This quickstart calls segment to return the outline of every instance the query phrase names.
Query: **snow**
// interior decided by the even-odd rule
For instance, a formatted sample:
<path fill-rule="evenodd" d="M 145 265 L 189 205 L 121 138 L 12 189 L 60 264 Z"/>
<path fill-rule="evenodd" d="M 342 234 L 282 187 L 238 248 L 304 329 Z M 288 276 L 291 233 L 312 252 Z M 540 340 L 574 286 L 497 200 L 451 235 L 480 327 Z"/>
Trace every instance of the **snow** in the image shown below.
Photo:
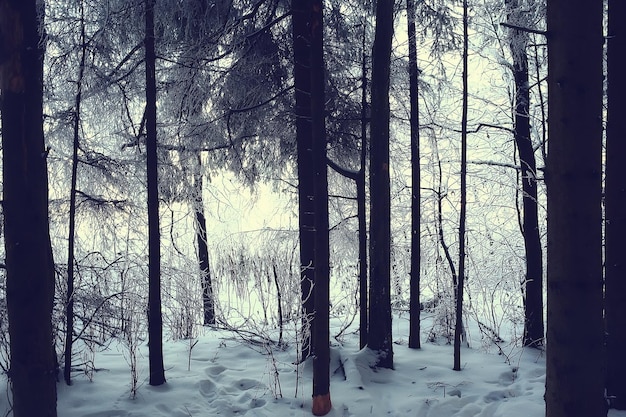
<path fill-rule="evenodd" d="M 58 403 L 59 417 L 137 417 L 242 416 L 257 417 L 310 416 L 312 372 L 310 361 L 295 365 L 297 346 L 294 342 L 283 349 L 258 337 L 246 337 L 245 341 L 236 332 L 204 328 L 196 340 L 167 341 L 164 346 L 167 384 L 153 388 L 147 384 L 148 374 L 147 347 L 144 340 L 138 351 L 139 383 L 136 398 L 130 396 L 131 377 L 128 346 L 116 340 L 92 357 L 96 372 L 74 373 L 74 384 L 69 387 L 62 383 L 58 384 Z M 367 350 L 358 351 L 358 335 L 354 332 L 346 334 L 340 342 L 333 339 L 331 353 L 331 393 L 333 408 L 329 416 L 501 417 L 542 417 L 546 414 L 543 399 L 545 380 L 545 354 L 539 350 L 514 348 L 506 356 L 489 353 L 483 348 L 462 348 L 463 370 L 458 372 L 452 370 L 452 349 L 450 345 L 425 342 L 419 351 L 407 348 L 406 320 L 401 319 L 396 327 L 394 351 L 395 370 L 374 370 L 370 368 L 372 354 Z M 4 415 L 8 406 L 7 397 L 0 398 L 0 411 Z M 610 411 L 610 417 L 625 417 L 626 412 Z M 295 333 L 288 333 L 286 340 L 295 342 Z M 88 357 L 91 352 L 85 351 L 82 356 Z"/>

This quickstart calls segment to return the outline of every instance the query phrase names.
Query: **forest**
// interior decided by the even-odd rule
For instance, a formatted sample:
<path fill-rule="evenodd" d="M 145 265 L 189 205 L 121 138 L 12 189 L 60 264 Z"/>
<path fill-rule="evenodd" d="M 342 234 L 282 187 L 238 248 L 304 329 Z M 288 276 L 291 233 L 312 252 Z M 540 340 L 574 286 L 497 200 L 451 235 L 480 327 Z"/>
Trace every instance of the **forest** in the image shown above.
<path fill-rule="evenodd" d="M 626 117 L 626 82 L 618 69 L 626 50 L 626 4 L 620 0 L 290 0 L 0 0 L 0 98 L 2 169 L 0 281 L 0 378 L 7 391 L 0 408 L 7 416 L 310 415 L 522 416 L 573 417 L 626 416 Z M 97 391 L 118 396 L 116 403 L 88 404 Z M 102 385 L 118 371 L 127 379 Z M 181 405 L 157 397 L 169 392 Z M 204 404 L 187 394 L 198 391 Z"/>

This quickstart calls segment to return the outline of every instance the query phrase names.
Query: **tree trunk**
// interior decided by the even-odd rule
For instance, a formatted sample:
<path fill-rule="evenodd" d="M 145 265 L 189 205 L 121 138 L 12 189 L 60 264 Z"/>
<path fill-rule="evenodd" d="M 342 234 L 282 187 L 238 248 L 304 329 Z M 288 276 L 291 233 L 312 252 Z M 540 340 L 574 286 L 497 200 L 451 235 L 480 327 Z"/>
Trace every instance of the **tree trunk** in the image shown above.
<path fill-rule="evenodd" d="M 367 112 L 367 56 L 365 48 L 366 30 L 364 23 L 362 45 L 362 84 L 361 117 L 361 143 L 360 166 L 356 181 L 357 195 L 357 207 L 359 250 L 359 296 L 360 318 L 359 326 L 360 344 L 361 350 L 367 345 L 368 333 L 368 285 L 367 236 L 366 201 L 366 169 L 367 147 L 367 125 L 368 121 Z"/>
<path fill-rule="evenodd" d="M 528 59 L 526 50 L 528 43 L 528 35 L 523 31 L 512 29 L 509 35 L 509 44 L 513 60 L 513 71 L 515 86 L 514 138 L 519 153 L 521 169 L 523 218 L 522 227 L 526 258 L 525 295 L 524 311 L 525 315 L 524 346 L 539 347 L 543 345 L 544 333 L 543 302 L 543 278 L 542 251 L 538 221 L 537 182 L 536 162 L 530 132 L 529 104 L 530 104 Z M 525 26 L 524 21 L 520 21 L 525 12 L 520 9 L 519 0 L 505 0 L 508 22 L 514 25 Z"/>
<path fill-rule="evenodd" d="M 66 306 L 66 333 L 64 355 L 64 379 L 67 385 L 71 385 L 71 369 L 74 322 L 74 287 L 75 239 L 76 195 L 78 161 L 80 122 L 80 116 L 82 97 L 82 86 L 84 74 L 87 44 L 86 44 L 84 14 L 84 3 L 80 0 L 81 24 L 81 53 L 75 100 L 75 111 L 73 125 L 73 147 L 70 190 L 68 251 L 67 266 L 67 283 Z"/>
<path fill-rule="evenodd" d="M 622 73 L 622 60 L 626 52 L 626 31 L 624 27 L 626 16 L 626 5 L 623 1 L 609 0 L 609 31 L 607 52 L 608 70 L 608 120 L 606 134 L 605 235 L 605 307 L 607 359 L 607 394 L 611 407 L 622 410 L 626 409 L 626 358 L 624 354 L 626 347 L 626 263 L 624 259 L 626 252 L 626 170 L 626 87 L 626 80 Z"/>
<path fill-rule="evenodd" d="M 311 118 L 314 174 L 314 199 L 315 251 L 314 300 L 315 312 L 313 346 L 314 350 L 313 375 L 313 402 L 312 411 L 314 415 L 326 415 L 331 409 L 330 387 L 329 310 L 329 231 L 328 208 L 328 192 L 325 117 L 325 69 L 323 53 L 323 0 L 309 0 L 309 18 L 311 70 Z"/>
<path fill-rule="evenodd" d="M 198 247 L 198 257 L 201 280 L 203 307 L 203 325 L 213 325 L 216 323 L 215 312 L 215 307 L 212 282 L 210 269 L 209 256 L 207 241 L 207 233 L 206 218 L 204 213 L 203 190 L 202 157 L 200 151 L 197 154 L 197 171 L 194 177 L 194 201 L 195 205 L 194 208 L 196 220 L 196 239 Z"/>
<path fill-rule="evenodd" d="M 392 323 L 390 292 L 390 190 L 389 163 L 389 123 L 390 119 L 389 96 L 391 47 L 393 32 L 393 8 L 394 4 L 392 0 L 379 0 L 376 5 L 376 22 L 375 37 L 372 58 L 372 82 L 370 172 L 371 202 L 370 211 L 370 313 L 368 339 L 368 347 L 378 354 L 377 366 L 385 368 L 393 368 Z"/>
<path fill-rule="evenodd" d="M 43 66 L 44 52 L 39 29 L 41 15 L 35 0 L 0 0 L 0 49 L 2 53 L 0 71 L 3 165 L 3 209 L 5 233 L 6 271 L 6 291 L 10 344 L 10 377 L 13 396 L 12 409 L 14 417 L 56 416 L 56 354 L 54 350 L 51 319 L 55 286 L 54 264 L 48 224 L 47 152 L 44 146 L 43 119 Z"/>
<path fill-rule="evenodd" d="M 276 288 L 277 296 L 277 311 L 278 317 L 279 335 L 278 346 L 283 348 L 284 344 L 283 338 L 284 328 L 284 319 L 282 305 L 283 304 L 281 287 L 279 281 L 276 261 L 275 258 L 272 262 L 272 268 L 274 283 Z"/>
<path fill-rule="evenodd" d="M 165 383 L 163 359 L 162 330 L 160 256 L 159 204 L 158 195 L 158 169 L 156 119 L 157 115 L 156 96 L 155 63 L 156 59 L 154 29 L 154 12 L 155 0 L 147 0 L 145 14 L 145 56 L 146 78 L 146 137 L 147 171 L 149 250 L 149 289 L 148 310 L 149 384 L 155 386 Z"/>
<path fill-rule="evenodd" d="M 315 237 L 314 212 L 314 190 L 315 178 L 313 174 L 311 103 L 311 78 L 309 34 L 308 28 L 309 18 L 309 10 L 306 0 L 292 0 L 292 29 L 294 56 L 294 76 L 296 109 L 297 162 L 298 166 L 299 235 L 301 275 L 302 329 L 301 361 L 309 357 L 312 344 L 311 336 L 312 318 L 314 307 L 313 285 L 314 279 L 314 241 Z"/>
<path fill-rule="evenodd" d="M 409 337 L 409 348 L 420 348 L 420 317 L 421 313 L 420 288 L 420 248 L 421 244 L 420 239 L 421 210 L 420 203 L 420 184 L 421 180 L 419 142 L 419 110 L 418 79 L 419 73 L 417 61 L 416 20 L 415 0 L 407 0 L 407 9 L 409 57 L 410 105 L 411 153 L 412 193 L 411 206 L 411 261 L 410 284 L 410 301 L 409 314 L 410 318 Z"/>
<path fill-rule="evenodd" d="M 548 193 L 547 312 L 546 417 L 561 417 L 582 416 L 597 417 L 606 415 L 606 406 L 604 398 L 605 372 L 602 296 L 602 199 L 601 190 L 603 59 L 602 2 L 574 2 L 563 0 L 549 0 L 547 12 L 548 41 L 549 135 L 548 164 L 546 170 Z"/>
<path fill-rule="evenodd" d="M 463 54 L 462 58 L 463 64 L 462 84 L 463 84 L 461 135 L 461 166 L 459 238 L 459 260 L 457 289 L 455 294 L 456 308 L 455 330 L 454 341 L 454 360 L 453 369 L 457 371 L 461 371 L 461 357 L 460 352 L 461 340 L 464 335 L 463 318 L 463 306 L 465 271 L 465 248 L 467 197 L 467 139 L 468 85 L 468 9 L 467 0 L 463 0 Z"/>

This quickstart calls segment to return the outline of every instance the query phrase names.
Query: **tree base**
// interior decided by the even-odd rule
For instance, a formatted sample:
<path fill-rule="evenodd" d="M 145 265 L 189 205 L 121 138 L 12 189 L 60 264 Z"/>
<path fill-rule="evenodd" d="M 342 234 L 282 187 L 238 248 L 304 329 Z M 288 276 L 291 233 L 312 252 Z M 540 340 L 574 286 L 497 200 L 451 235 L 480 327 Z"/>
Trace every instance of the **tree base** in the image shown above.
<path fill-rule="evenodd" d="M 620 410 L 626 410 L 626 400 L 622 397 L 609 397 L 608 403 L 608 407 L 611 409 Z"/>
<path fill-rule="evenodd" d="M 332 408 L 330 393 L 329 394 L 313 396 L 312 409 L 312 413 L 316 416 L 323 416 L 329 413 Z"/>

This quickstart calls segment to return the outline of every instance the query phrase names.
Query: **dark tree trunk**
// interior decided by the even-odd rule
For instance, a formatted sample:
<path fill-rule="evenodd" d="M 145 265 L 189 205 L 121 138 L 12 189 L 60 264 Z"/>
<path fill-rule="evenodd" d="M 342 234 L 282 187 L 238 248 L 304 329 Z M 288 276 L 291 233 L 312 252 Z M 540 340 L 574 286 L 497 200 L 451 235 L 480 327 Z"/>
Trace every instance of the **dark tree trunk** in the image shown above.
<path fill-rule="evenodd" d="M 605 363 L 603 314 L 601 178 L 602 161 L 603 32 L 602 28 L 603 2 L 573 2 L 565 0 L 549 0 L 547 12 L 548 41 L 549 135 L 548 164 L 546 168 L 548 221 L 547 272 L 547 334 L 546 417 L 596 416 L 605 416 L 607 412 L 604 396 L 605 382 Z"/>
<path fill-rule="evenodd" d="M 215 307 L 212 282 L 210 269 L 209 256 L 207 241 L 207 233 L 206 218 L 204 213 L 203 190 L 202 157 L 200 151 L 197 154 L 197 171 L 194 178 L 194 184 L 195 204 L 194 208 L 196 220 L 196 239 L 198 247 L 198 257 L 201 280 L 203 307 L 203 325 L 213 325 L 216 323 L 215 319 Z"/>
<path fill-rule="evenodd" d="M 609 30 L 607 55 L 608 67 L 608 119 L 606 135 L 605 232 L 605 313 L 607 341 L 607 395 L 613 408 L 624 410 L 626 406 L 626 328 L 626 153 L 626 89 L 626 80 L 622 72 L 622 61 L 626 51 L 626 31 L 624 25 L 626 17 L 626 2 L 618 0 L 609 0 Z"/>
<path fill-rule="evenodd" d="M 367 125 L 368 121 L 367 112 L 367 55 L 365 51 L 365 38 L 366 30 L 364 26 L 363 32 L 362 53 L 362 84 L 361 117 L 361 142 L 360 169 L 357 175 L 356 183 L 357 193 L 357 207 L 359 250 L 359 298 L 360 320 L 359 326 L 360 344 L 361 349 L 367 345 L 368 335 L 368 272 L 367 249 L 367 230 L 366 207 L 366 169 L 367 147 Z"/>
<path fill-rule="evenodd" d="M 314 324 L 313 351 L 314 355 L 313 370 L 313 402 L 312 411 L 314 415 L 325 415 L 331 410 L 330 385 L 329 312 L 329 231 L 328 208 L 328 192 L 325 117 L 325 80 L 324 73 L 325 69 L 323 53 L 323 0 L 309 0 L 309 18 L 311 69 L 311 119 L 313 152 L 314 180 L 315 269 L 314 282 Z"/>
<path fill-rule="evenodd" d="M 299 220 L 299 236 L 301 273 L 302 329 L 301 361 L 306 359 L 310 356 L 312 346 L 311 333 L 314 305 L 313 287 L 314 277 L 314 241 L 315 237 L 314 212 L 314 190 L 315 178 L 313 172 L 311 102 L 311 63 L 308 26 L 309 20 L 309 8 L 306 0 L 292 0 L 292 30 L 294 54 L 294 66 L 296 129 L 297 145 Z"/>
<path fill-rule="evenodd" d="M 467 0 L 463 0 L 463 54 L 462 58 L 463 64 L 462 84 L 463 84 L 461 135 L 461 152 L 460 207 L 459 234 L 459 260 L 457 289 L 455 294 L 456 308 L 454 344 L 454 360 L 453 369 L 457 371 L 461 371 L 461 356 L 460 352 L 461 340 L 464 335 L 463 318 L 463 305 L 465 274 L 465 262 L 466 252 L 465 248 L 467 197 L 467 132 L 468 92 L 468 9 Z"/>
<path fill-rule="evenodd" d="M 543 279 L 542 250 L 538 222 L 537 177 L 536 162 L 530 132 L 529 103 L 530 104 L 528 59 L 526 49 L 528 42 L 528 36 L 525 32 L 512 29 L 509 35 L 509 43 L 513 60 L 513 71 L 515 86 L 514 136 L 520 159 L 521 170 L 523 218 L 522 227 L 526 258 L 525 299 L 524 307 L 525 315 L 524 346 L 539 347 L 543 345 L 544 333 L 543 300 Z M 505 0 L 508 20 L 512 25 L 525 26 L 520 18 L 524 15 L 518 0 Z"/>
<path fill-rule="evenodd" d="M 155 0 L 147 0 L 145 14 L 145 56 L 146 78 L 146 136 L 148 205 L 149 286 L 148 312 L 149 384 L 155 386 L 165 384 L 165 377 L 163 361 L 162 329 L 160 258 L 159 203 L 158 196 L 158 169 L 156 119 L 157 115 L 156 96 L 155 63 L 156 59 L 154 29 L 154 12 Z"/>
<path fill-rule="evenodd" d="M 10 377 L 13 396 L 12 409 L 14 417 L 56 416 L 56 354 L 54 349 L 51 318 L 55 287 L 54 264 L 49 233 L 48 213 L 47 154 L 44 144 L 42 99 L 43 93 L 43 66 L 44 52 L 39 31 L 40 16 L 36 0 L 0 0 L 0 65 L 3 166 L 3 209 L 5 233 L 6 273 L 6 291 L 10 344 Z"/>
<path fill-rule="evenodd" d="M 67 283 L 66 306 L 66 333 L 64 355 L 64 379 L 67 385 L 71 385 L 71 370 L 74 322 L 74 274 L 75 252 L 76 191 L 77 179 L 79 142 L 80 122 L 80 116 L 82 97 L 82 86 L 84 74 L 86 54 L 85 21 L 84 23 L 84 4 L 80 0 L 81 24 L 81 53 L 75 100 L 75 111 L 73 125 L 73 148 L 71 174 L 69 218 L 68 254 L 67 263 Z"/>
<path fill-rule="evenodd" d="M 379 354 L 377 366 L 385 368 L 393 368 L 392 322 L 390 291 L 390 199 L 389 154 L 389 126 L 390 118 L 389 97 L 390 75 L 391 44 L 393 33 L 393 8 L 394 4 L 392 0 L 379 0 L 376 5 L 376 22 L 375 37 L 372 58 L 372 81 L 370 170 L 371 203 L 370 215 L 370 315 L 368 337 L 368 347 Z"/>
<path fill-rule="evenodd" d="M 276 260 L 272 260 L 272 266 L 273 278 L 277 293 L 277 311 L 278 315 L 279 335 L 278 346 L 280 347 L 284 346 L 283 338 L 284 328 L 284 320 L 282 306 L 282 294 L 281 287 L 279 281 Z"/>
<path fill-rule="evenodd" d="M 407 9 L 409 56 L 410 106 L 411 152 L 412 190 L 411 209 L 411 261 L 410 284 L 410 307 L 409 348 L 420 348 L 420 317 L 421 313 L 420 288 L 420 226 L 421 222 L 420 191 L 421 174 L 420 170 L 419 133 L 419 108 L 418 79 L 419 73 L 417 60 L 416 21 L 415 0 L 407 0 Z"/>

